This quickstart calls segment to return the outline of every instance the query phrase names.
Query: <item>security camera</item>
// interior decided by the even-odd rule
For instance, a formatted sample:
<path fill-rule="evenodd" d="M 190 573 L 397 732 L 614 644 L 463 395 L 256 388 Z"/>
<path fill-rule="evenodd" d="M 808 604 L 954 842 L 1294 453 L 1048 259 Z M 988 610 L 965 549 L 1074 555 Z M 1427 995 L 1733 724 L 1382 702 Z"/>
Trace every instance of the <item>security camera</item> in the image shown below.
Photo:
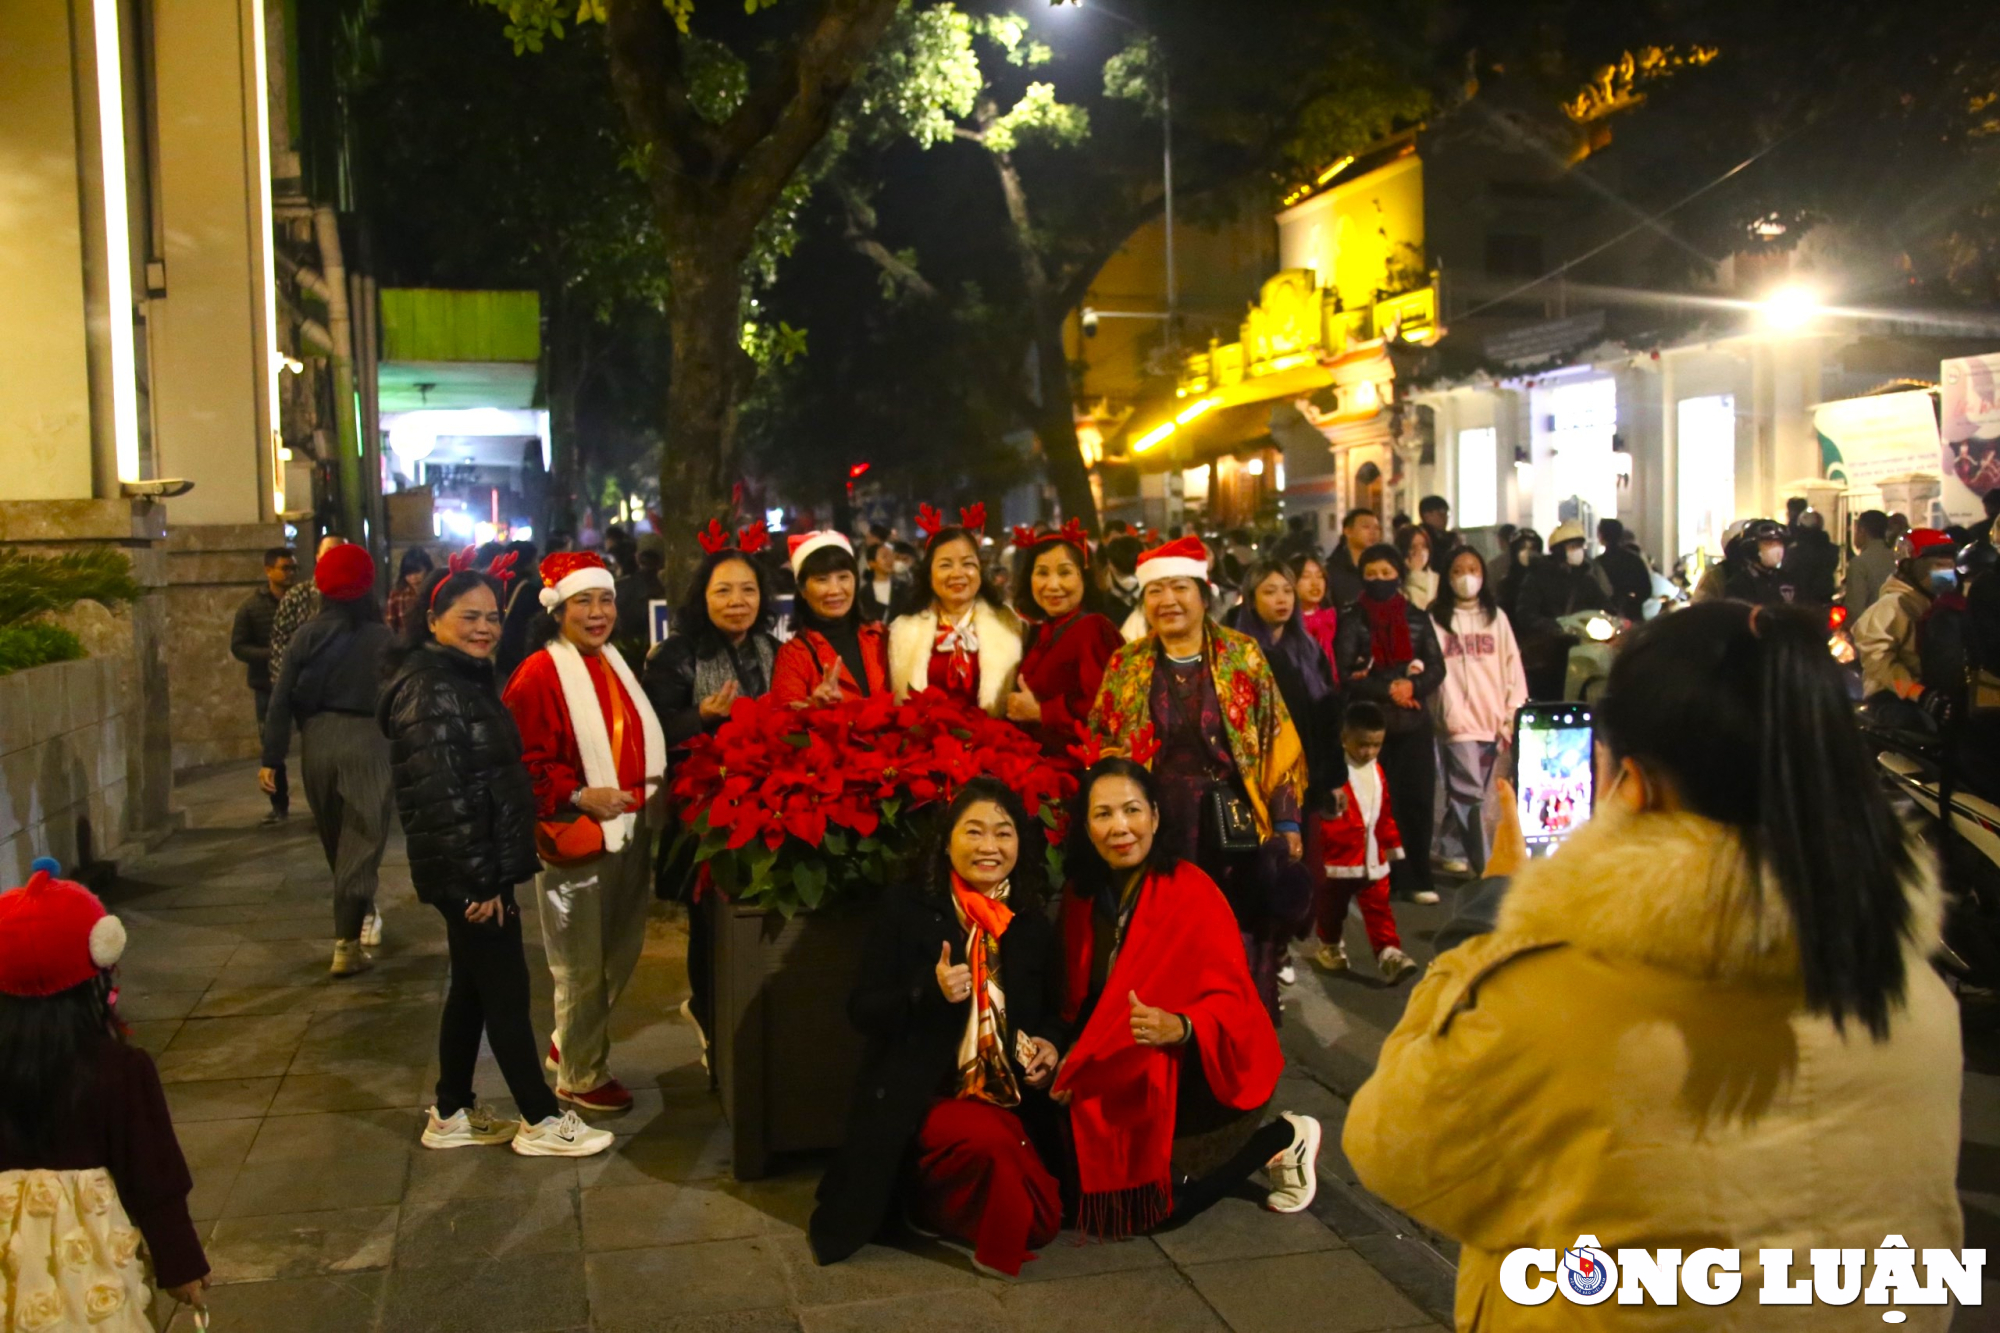
<path fill-rule="evenodd" d="M 1097 335 L 1099 319 L 1097 311 L 1093 307 L 1086 306 L 1081 309 L 1081 326 L 1084 337 L 1093 338 Z"/>
<path fill-rule="evenodd" d="M 195 482 L 188 479 L 162 478 L 156 479 L 121 482 L 121 490 L 124 495 L 131 497 L 160 498 L 173 498 L 186 494 L 194 488 Z"/>

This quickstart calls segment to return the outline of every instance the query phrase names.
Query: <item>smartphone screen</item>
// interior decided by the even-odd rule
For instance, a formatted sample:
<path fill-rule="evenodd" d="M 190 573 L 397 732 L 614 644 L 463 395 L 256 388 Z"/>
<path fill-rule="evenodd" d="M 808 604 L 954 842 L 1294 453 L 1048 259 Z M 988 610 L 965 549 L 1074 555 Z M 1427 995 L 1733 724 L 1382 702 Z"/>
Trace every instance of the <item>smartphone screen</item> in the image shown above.
<path fill-rule="evenodd" d="M 1578 703 L 1526 704 L 1516 716 L 1518 814 L 1525 842 L 1531 856 L 1547 856 L 1591 816 L 1594 796 L 1593 719 L 1589 706 Z"/>

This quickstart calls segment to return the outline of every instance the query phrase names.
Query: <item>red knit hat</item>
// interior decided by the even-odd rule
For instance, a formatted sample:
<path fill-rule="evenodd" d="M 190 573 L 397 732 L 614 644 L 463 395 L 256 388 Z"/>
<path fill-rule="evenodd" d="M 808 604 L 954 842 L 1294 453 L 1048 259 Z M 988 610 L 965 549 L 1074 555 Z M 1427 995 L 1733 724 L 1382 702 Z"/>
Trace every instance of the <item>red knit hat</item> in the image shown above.
<path fill-rule="evenodd" d="M 318 558 L 313 571 L 314 583 L 324 599 L 335 601 L 353 601 L 363 597 L 373 590 L 375 583 L 375 564 L 365 548 L 355 543 L 342 543 Z"/>
<path fill-rule="evenodd" d="M 544 586 L 539 595 L 539 599 L 544 608 L 553 611 L 573 595 L 594 587 L 615 591 L 615 582 L 608 567 L 600 556 L 593 552 L 572 552 L 556 552 L 543 559 L 539 567 Z"/>
<path fill-rule="evenodd" d="M 80 884 L 55 878 L 60 865 L 51 858 L 37 858 L 32 864 L 32 874 L 24 886 L 0 893 L 0 993 L 23 998 L 40 998 L 55 995 L 87 982 L 119 961 L 126 946 L 126 931 L 117 917 L 108 914 L 99 899 Z"/>
<path fill-rule="evenodd" d="M 1140 555 L 1136 563 L 1136 573 L 1139 583 L 1143 585 L 1160 578 L 1179 577 L 1207 580 L 1209 571 L 1209 552 L 1199 537 L 1190 535 L 1180 538 Z"/>

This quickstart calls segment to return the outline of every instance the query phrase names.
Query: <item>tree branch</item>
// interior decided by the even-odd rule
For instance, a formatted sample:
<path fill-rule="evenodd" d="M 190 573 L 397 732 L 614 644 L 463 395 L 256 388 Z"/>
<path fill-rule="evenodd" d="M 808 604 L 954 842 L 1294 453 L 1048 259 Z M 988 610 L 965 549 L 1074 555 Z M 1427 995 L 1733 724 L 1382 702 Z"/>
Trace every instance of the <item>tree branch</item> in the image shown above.
<path fill-rule="evenodd" d="M 844 234 L 853 249 L 876 264 L 894 282 L 926 300 L 938 300 L 941 294 L 918 270 L 891 251 L 872 233 L 877 219 L 873 209 L 854 189 L 842 186 L 838 191 L 846 217 Z"/>
<path fill-rule="evenodd" d="M 692 107 L 682 75 L 679 36 L 659 0 L 606 0 L 606 42 L 612 88 L 641 147 L 655 156 L 649 165 L 654 172 L 681 176 L 687 173 L 686 149 L 698 141 L 700 120 Z"/>

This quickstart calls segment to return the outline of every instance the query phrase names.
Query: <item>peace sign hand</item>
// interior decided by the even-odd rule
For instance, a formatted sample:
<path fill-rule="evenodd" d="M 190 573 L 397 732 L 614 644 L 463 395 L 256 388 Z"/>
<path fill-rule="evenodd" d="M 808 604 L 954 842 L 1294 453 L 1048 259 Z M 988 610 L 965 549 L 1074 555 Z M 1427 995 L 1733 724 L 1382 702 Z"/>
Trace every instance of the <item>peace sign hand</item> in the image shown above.
<path fill-rule="evenodd" d="M 842 694 L 839 676 L 839 663 L 836 661 L 828 664 L 820 682 L 815 688 L 810 697 L 810 703 L 819 706 L 835 705 L 841 702 Z"/>

